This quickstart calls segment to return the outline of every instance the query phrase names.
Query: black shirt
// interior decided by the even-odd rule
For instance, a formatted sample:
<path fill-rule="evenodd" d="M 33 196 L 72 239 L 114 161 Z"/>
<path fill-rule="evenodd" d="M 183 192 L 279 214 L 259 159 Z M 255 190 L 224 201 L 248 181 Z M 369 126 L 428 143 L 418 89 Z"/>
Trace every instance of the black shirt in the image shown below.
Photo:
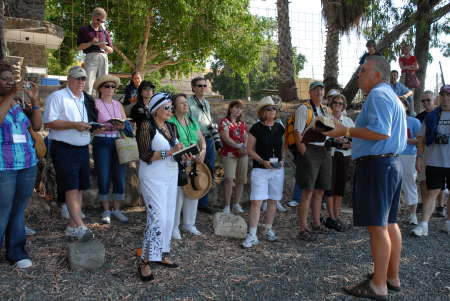
<path fill-rule="evenodd" d="M 416 117 L 422 124 L 424 120 L 429 112 L 428 112 L 424 110 L 425 111 L 423 111 L 420 113 L 416 115 Z"/>
<path fill-rule="evenodd" d="M 283 160 L 282 153 L 283 136 L 286 129 L 279 123 L 275 122 L 273 126 L 268 126 L 264 125 L 260 120 L 251 127 L 249 132 L 256 138 L 255 149 L 256 152 L 263 160 L 268 161 L 272 158 L 278 158 L 279 161 Z M 253 160 L 253 168 L 266 168 L 260 164 L 255 160 Z"/>

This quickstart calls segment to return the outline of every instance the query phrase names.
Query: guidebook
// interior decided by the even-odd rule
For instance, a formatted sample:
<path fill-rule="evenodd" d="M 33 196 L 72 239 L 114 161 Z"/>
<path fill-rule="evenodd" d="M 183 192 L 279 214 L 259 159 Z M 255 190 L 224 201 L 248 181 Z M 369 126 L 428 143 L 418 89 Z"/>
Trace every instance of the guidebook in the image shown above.
<path fill-rule="evenodd" d="M 173 157 L 175 161 L 179 162 L 182 160 L 182 156 L 186 154 L 196 155 L 200 153 L 198 146 L 199 145 L 193 144 L 192 145 L 174 153 L 173 156 Z"/>
<path fill-rule="evenodd" d="M 303 143 L 320 142 L 324 142 L 326 138 L 327 137 L 321 133 L 326 132 L 334 129 L 335 127 L 335 123 L 333 118 L 319 116 L 306 128 L 304 132 L 302 141 Z"/>

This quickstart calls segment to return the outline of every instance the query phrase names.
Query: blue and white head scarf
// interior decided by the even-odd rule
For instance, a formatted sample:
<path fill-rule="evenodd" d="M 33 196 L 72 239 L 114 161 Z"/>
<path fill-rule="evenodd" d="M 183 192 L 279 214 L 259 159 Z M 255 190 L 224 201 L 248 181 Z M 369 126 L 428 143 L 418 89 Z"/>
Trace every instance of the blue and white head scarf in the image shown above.
<path fill-rule="evenodd" d="M 150 111 L 150 113 L 154 113 L 159 107 L 167 103 L 171 102 L 171 97 L 169 94 L 165 93 L 155 93 L 151 98 L 148 106 Z"/>

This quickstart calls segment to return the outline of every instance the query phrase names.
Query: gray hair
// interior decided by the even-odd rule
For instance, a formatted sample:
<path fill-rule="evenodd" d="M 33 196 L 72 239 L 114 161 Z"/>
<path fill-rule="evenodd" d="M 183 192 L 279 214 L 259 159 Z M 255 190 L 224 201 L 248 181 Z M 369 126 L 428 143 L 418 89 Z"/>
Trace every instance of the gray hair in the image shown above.
<path fill-rule="evenodd" d="M 391 70 L 389 62 L 382 56 L 375 55 L 371 55 L 366 58 L 366 62 L 369 61 L 373 61 L 374 65 L 375 71 L 379 72 L 381 77 L 381 80 L 387 82 L 390 80 L 390 70 Z"/>
<path fill-rule="evenodd" d="M 102 16 L 106 17 L 107 15 L 106 11 L 102 8 L 101 7 L 97 7 L 93 10 L 92 15 L 92 17 Z"/>

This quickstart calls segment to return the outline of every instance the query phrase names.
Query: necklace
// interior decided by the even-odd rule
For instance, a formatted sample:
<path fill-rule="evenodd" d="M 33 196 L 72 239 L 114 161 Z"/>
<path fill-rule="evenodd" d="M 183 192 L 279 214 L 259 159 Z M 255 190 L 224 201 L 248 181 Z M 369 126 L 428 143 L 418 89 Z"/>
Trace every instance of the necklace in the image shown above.
<path fill-rule="evenodd" d="M 101 101 L 107 112 L 110 118 L 108 119 L 112 119 L 115 118 L 115 113 L 114 104 L 111 102 L 113 114 L 112 112 L 112 115 L 106 104 L 102 99 Z"/>
<path fill-rule="evenodd" d="M 75 105 L 76 106 L 81 118 L 80 122 L 81 121 L 84 122 L 84 117 L 85 109 L 86 109 L 84 105 L 84 101 L 82 104 L 82 110 L 80 110 L 80 109 L 77 102 L 73 97 L 72 99 Z M 78 98 L 81 102 L 80 98 L 82 97 Z"/>

